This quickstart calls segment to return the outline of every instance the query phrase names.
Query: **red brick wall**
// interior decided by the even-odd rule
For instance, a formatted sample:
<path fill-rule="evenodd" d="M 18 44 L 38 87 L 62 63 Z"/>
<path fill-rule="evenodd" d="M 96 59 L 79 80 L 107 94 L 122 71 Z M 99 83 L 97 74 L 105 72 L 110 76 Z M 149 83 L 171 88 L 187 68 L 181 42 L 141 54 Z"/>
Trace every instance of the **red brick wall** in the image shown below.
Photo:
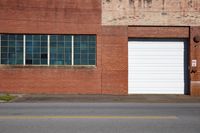
<path fill-rule="evenodd" d="M 101 0 L 0 0 L 0 33 L 33 33 L 66 34 L 81 34 L 79 33 L 86 34 L 95 34 L 98 32 L 101 22 Z"/>
<path fill-rule="evenodd" d="M 102 94 L 119 94 L 123 95 L 124 94 L 128 94 L 128 43 L 127 30 L 127 26 L 106 26 L 102 27 Z"/>
<path fill-rule="evenodd" d="M 0 92 L 25 93 L 49 93 L 82 94 L 101 94 L 101 35 L 100 37 L 101 29 L 101 0 L 23 0 L 0 0 L 0 33 L 9 33 L 52 34 L 97 34 L 97 66 L 94 68 L 70 68 L 62 67 L 58 68 L 54 67 L 19 67 L 21 68 L 13 67 L 0 67 Z"/>
<path fill-rule="evenodd" d="M 101 73 L 95 68 L 82 69 L 56 68 L 8 68 L 2 69 L 1 67 L 0 72 L 0 92 L 21 93 L 50 93 L 71 94 L 92 94 L 101 93 Z"/>
<path fill-rule="evenodd" d="M 193 60 L 197 60 L 197 67 L 192 67 L 192 64 L 190 70 L 190 71 L 194 71 L 194 73 L 191 72 L 190 74 L 191 76 L 191 95 L 196 96 L 200 96 L 200 41 L 199 43 L 195 43 L 193 39 L 194 39 L 195 36 L 200 36 L 200 27 L 191 27 L 190 34 L 191 32 L 190 36 L 190 63 L 192 63 L 191 61 Z"/>

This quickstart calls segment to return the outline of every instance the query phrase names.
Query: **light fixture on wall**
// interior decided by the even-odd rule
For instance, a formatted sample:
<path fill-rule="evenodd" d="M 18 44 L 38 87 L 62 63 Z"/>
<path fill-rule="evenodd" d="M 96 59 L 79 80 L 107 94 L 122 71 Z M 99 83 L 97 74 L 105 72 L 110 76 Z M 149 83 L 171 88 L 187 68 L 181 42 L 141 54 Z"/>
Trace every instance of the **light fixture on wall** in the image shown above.
<path fill-rule="evenodd" d="M 199 43 L 200 41 L 200 36 L 198 35 L 197 35 L 193 37 L 193 41 L 196 43 Z"/>

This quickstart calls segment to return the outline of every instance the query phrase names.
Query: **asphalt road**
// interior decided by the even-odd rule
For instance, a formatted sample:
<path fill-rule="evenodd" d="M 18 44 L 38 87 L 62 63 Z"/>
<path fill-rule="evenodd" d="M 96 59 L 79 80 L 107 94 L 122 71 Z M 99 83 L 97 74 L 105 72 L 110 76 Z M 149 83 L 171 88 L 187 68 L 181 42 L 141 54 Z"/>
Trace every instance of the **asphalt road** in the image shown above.
<path fill-rule="evenodd" d="M 11 103 L 5 104 L 0 104 L 0 133 L 200 133 L 200 103 L 178 103 L 180 104 L 172 103 L 174 104 L 166 103 L 153 103 L 149 104 L 141 103 Z"/>

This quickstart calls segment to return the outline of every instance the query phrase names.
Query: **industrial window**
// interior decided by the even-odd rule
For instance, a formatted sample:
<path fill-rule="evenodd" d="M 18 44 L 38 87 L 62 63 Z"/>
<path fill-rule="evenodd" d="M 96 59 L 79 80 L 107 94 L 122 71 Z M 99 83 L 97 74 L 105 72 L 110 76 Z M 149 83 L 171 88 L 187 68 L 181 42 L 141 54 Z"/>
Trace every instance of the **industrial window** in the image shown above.
<path fill-rule="evenodd" d="M 71 63 L 71 57 L 72 51 L 71 53 L 72 43 L 72 37 L 69 35 L 51 35 L 50 38 L 50 64 L 53 65 L 70 65 Z"/>
<path fill-rule="evenodd" d="M 1 64 L 10 64 L 14 65 L 15 64 L 23 64 L 23 35 L 1 35 L 0 39 L 1 39 L 0 45 L 1 47 L 0 51 L 1 59 Z"/>
<path fill-rule="evenodd" d="M 47 56 L 48 50 L 47 46 L 48 47 L 47 41 L 48 43 L 47 36 L 48 35 L 26 35 L 25 38 L 26 55 L 26 57 L 25 61 L 26 59 L 26 62 L 25 63 L 29 65 L 30 64 L 38 65 L 45 64 L 43 65 L 47 64 L 48 57 Z"/>
<path fill-rule="evenodd" d="M 11 65 L 73 65 L 95 65 L 96 63 L 96 35 L 30 35 L 8 34 L 1 34 L 0 37 L 0 64 Z"/>
<path fill-rule="evenodd" d="M 95 64 L 96 54 L 95 55 L 96 51 L 96 41 L 95 36 L 88 36 L 86 35 L 78 36 L 79 35 L 75 36 L 74 41 L 74 64 L 77 65 L 82 65 L 80 64 L 87 65 L 91 65 Z"/>

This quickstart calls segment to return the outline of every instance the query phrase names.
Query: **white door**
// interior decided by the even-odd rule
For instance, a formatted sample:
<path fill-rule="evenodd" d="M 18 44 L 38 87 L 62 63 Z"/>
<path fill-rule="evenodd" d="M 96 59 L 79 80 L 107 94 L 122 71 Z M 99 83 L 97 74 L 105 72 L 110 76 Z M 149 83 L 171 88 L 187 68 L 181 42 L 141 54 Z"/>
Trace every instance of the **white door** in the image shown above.
<path fill-rule="evenodd" d="M 131 94 L 184 94 L 184 57 L 184 41 L 176 41 L 150 40 L 145 40 L 129 41 L 128 46 L 128 93 Z"/>

